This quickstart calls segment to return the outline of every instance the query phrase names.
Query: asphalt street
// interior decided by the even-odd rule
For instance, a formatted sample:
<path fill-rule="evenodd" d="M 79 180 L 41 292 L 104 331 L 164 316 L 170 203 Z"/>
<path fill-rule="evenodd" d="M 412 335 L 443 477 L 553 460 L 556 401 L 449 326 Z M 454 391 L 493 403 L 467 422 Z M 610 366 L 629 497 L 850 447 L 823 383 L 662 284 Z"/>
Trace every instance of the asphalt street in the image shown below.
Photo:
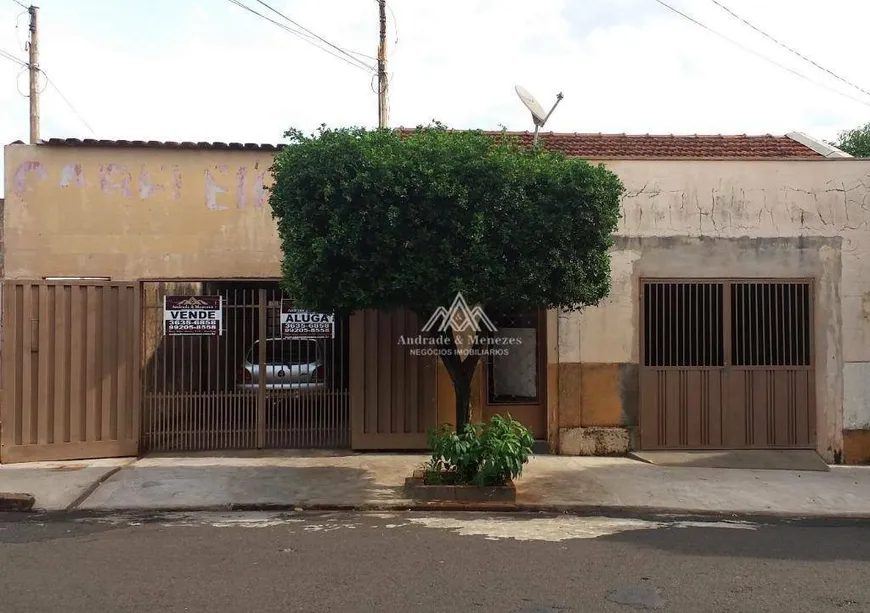
<path fill-rule="evenodd" d="M 135 516 L 0 516 L 0 611 L 117 612 L 121 611 L 258 612 L 469 612 L 520 613 L 665 611 L 670 612 L 870 612 L 870 526 L 863 524 L 761 524 L 734 522 L 683 522 L 591 517 L 529 515 L 385 513 L 202 513 Z"/>

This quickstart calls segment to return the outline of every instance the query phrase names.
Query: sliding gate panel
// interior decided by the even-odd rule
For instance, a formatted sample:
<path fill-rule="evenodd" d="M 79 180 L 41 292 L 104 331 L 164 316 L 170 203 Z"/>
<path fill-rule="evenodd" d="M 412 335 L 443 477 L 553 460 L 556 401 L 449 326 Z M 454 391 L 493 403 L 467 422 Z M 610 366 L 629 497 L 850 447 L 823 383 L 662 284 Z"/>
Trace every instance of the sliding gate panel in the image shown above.
<path fill-rule="evenodd" d="M 346 448 L 349 444 L 347 373 L 347 318 L 336 317 L 334 338 L 305 337 L 282 338 L 280 320 L 282 293 L 275 282 L 148 282 L 144 284 L 143 448 L 147 451 L 177 451 L 276 448 Z M 215 336 L 168 336 L 164 334 L 163 296 L 220 296 L 222 301 L 222 334 Z"/>

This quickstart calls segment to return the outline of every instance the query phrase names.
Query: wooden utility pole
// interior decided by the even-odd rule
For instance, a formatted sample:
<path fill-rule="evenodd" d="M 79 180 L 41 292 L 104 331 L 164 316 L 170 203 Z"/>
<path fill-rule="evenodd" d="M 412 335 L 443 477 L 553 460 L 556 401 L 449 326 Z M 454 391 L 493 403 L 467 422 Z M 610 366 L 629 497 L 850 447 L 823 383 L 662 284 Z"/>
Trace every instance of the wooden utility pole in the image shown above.
<path fill-rule="evenodd" d="M 377 58 L 378 78 L 378 125 L 382 128 L 387 127 L 388 119 L 388 79 L 386 71 L 386 0 L 378 0 L 379 10 L 379 18 L 380 32 Z"/>
<path fill-rule="evenodd" d="M 29 37 L 29 42 L 28 46 L 29 54 L 29 99 L 30 129 L 30 143 L 34 144 L 40 139 L 39 96 L 38 84 L 39 76 L 38 53 L 38 40 L 37 15 L 38 7 L 31 5 L 28 10 L 30 16 Z"/>

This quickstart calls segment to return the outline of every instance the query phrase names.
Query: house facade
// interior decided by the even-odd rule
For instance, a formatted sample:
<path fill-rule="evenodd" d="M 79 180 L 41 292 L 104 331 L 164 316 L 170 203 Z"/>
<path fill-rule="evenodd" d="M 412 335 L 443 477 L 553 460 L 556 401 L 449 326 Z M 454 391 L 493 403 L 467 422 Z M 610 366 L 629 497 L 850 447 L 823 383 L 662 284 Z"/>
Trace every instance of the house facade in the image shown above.
<path fill-rule="evenodd" d="M 5 147 L 6 197 L 3 227 L 2 461 L 89 457 L 166 450 L 284 447 L 347 447 L 355 449 L 421 449 L 429 427 L 452 419 L 454 402 L 450 378 L 434 358 L 410 355 L 398 339 L 419 334 L 422 324 L 414 314 L 365 312 L 334 320 L 329 338 L 288 340 L 280 288 L 280 247 L 267 196 L 274 146 L 233 144 L 52 140 L 36 145 L 13 144 Z M 523 420 L 554 452 L 566 454 L 623 453 L 629 449 L 814 448 L 829 462 L 862 462 L 870 459 L 870 273 L 867 200 L 870 196 L 870 162 L 849 157 L 805 136 L 654 136 L 544 134 L 543 145 L 607 165 L 626 184 L 622 216 L 612 252 L 612 292 L 604 302 L 581 312 L 489 313 L 500 332 L 523 338 L 522 349 L 509 359 L 484 361 L 476 378 L 473 405 L 476 419 L 507 412 Z M 174 336 L 166 323 L 167 306 L 186 298 L 219 297 L 221 318 L 216 336 Z M 310 394 L 279 393 L 261 373 L 279 360 L 306 360 L 330 373 Z"/>

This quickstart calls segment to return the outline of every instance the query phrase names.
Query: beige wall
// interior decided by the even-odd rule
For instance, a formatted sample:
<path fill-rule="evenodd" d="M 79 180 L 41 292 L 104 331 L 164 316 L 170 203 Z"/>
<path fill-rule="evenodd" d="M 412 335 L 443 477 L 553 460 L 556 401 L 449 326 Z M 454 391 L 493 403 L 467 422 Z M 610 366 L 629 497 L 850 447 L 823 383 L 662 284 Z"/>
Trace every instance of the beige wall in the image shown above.
<path fill-rule="evenodd" d="M 623 179 L 627 192 L 623 200 L 623 214 L 612 256 L 613 292 L 599 307 L 559 315 L 560 376 L 575 381 L 560 398 L 560 423 L 563 427 L 636 425 L 637 395 L 630 387 L 632 366 L 637 367 L 639 346 L 637 313 L 639 278 L 652 276 L 707 277 L 813 277 L 816 282 L 818 449 L 831 461 L 843 449 L 843 429 L 870 429 L 870 216 L 870 160 L 794 161 L 748 161 L 646 160 L 605 162 Z"/>
<path fill-rule="evenodd" d="M 5 265 L 8 278 L 38 278 L 46 276 L 107 276 L 119 281 L 146 278 L 276 277 L 280 274 L 279 244 L 263 184 L 269 184 L 272 153 L 265 151 L 176 150 L 168 149 L 67 147 L 10 145 L 5 148 L 5 189 L 7 199 L 5 221 Z"/>

